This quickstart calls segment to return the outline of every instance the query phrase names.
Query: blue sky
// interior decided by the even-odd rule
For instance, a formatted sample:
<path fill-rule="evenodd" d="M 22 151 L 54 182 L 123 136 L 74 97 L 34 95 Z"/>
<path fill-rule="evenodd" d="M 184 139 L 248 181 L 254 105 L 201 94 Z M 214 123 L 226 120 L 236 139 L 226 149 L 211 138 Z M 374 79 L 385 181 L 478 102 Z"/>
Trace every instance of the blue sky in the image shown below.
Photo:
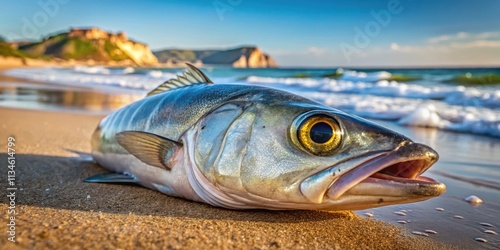
<path fill-rule="evenodd" d="M 131 38 L 146 43 L 154 50 L 165 48 L 221 48 L 242 45 L 256 45 L 274 57 L 281 66 L 333 67 L 338 66 L 417 66 L 450 65 L 463 66 L 500 65 L 500 1 L 496 0 L 444 0 L 438 1 L 430 0 L 318 1 L 225 0 L 153 1 L 132 1 L 19 0 L 15 1 L 4 1 L 0 10 L 0 35 L 12 39 L 38 39 L 54 32 L 66 30 L 70 27 L 81 27 L 96 26 L 112 32 L 125 31 Z"/>

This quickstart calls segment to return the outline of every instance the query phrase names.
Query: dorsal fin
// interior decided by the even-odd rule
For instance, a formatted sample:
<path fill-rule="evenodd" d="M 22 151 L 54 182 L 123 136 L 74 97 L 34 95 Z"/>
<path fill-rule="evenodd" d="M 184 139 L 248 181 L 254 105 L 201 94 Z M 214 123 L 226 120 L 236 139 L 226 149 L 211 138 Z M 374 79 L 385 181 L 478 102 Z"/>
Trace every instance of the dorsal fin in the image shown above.
<path fill-rule="evenodd" d="M 188 71 L 184 71 L 182 75 L 178 75 L 177 78 L 171 79 L 163 83 L 153 90 L 146 95 L 148 96 L 154 95 L 156 94 L 174 89 L 192 85 L 199 84 L 213 84 L 213 82 L 200 70 L 192 64 L 186 63 L 188 67 Z"/>

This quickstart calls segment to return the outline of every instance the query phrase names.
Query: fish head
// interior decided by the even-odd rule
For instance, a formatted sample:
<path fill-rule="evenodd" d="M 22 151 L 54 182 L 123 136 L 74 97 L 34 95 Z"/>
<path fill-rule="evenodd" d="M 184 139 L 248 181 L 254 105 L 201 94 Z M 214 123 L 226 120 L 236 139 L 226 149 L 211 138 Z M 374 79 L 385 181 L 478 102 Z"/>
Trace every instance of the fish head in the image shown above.
<path fill-rule="evenodd" d="M 438 160 L 438 154 L 430 147 L 417 143 L 402 135 L 369 121 L 311 101 L 301 100 L 290 100 L 286 98 L 282 101 L 278 100 L 263 102 L 235 102 L 222 105 L 203 118 L 196 126 L 190 140 L 194 146 L 191 154 L 196 166 L 196 181 L 207 201 L 215 205 L 233 208 L 355 210 L 394 204 L 414 202 L 432 198 L 445 192 L 445 185 L 430 178 L 420 175 Z"/>

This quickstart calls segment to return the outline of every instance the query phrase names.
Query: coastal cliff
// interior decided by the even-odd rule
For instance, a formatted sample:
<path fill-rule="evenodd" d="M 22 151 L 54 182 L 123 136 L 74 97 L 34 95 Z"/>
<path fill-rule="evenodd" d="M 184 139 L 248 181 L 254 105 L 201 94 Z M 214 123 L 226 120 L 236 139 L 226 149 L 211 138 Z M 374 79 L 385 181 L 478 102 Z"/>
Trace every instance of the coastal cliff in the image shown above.
<path fill-rule="evenodd" d="M 154 53 L 162 63 L 170 63 L 177 64 L 186 62 L 195 63 L 206 65 L 225 65 L 240 68 L 260 68 L 277 67 L 277 65 L 273 58 L 267 54 L 263 53 L 259 48 L 251 46 L 247 46 L 226 50 L 192 50 L 170 49 L 158 51 L 154 52 Z"/>
<path fill-rule="evenodd" d="M 80 65 L 132 66 L 145 67 L 184 67 L 186 62 L 192 63 L 198 66 L 208 65 L 219 66 L 226 66 L 240 68 L 262 68 L 277 67 L 276 63 L 272 57 L 255 46 L 245 46 L 224 50 L 202 50 L 180 49 L 169 49 L 153 52 L 146 44 L 129 39 L 124 32 L 112 33 L 94 27 L 89 28 L 72 28 L 68 31 L 45 37 L 40 41 L 28 41 L 8 42 L 0 36 L 0 62 L 7 63 L 11 65 L 59 65 L 63 66 Z"/>
<path fill-rule="evenodd" d="M 80 29 L 73 28 L 69 31 L 44 38 L 42 41 L 36 42 L 11 43 L 11 47 L 20 51 L 32 58 L 55 59 L 70 61 L 75 61 L 75 63 L 94 64 L 120 65 L 143 66 L 154 66 L 158 64 L 158 60 L 152 53 L 148 46 L 142 43 L 128 39 L 124 32 L 114 33 L 107 32 L 97 28 Z"/>

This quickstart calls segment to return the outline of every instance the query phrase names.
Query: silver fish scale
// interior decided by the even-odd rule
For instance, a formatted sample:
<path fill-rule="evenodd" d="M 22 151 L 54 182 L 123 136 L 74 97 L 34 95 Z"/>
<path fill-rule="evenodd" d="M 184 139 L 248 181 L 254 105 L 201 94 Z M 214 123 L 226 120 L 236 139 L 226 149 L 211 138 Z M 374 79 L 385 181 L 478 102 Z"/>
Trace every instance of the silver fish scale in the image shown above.
<path fill-rule="evenodd" d="M 303 103 L 316 104 L 307 99 L 278 90 L 265 88 L 266 91 L 262 91 L 263 87 L 255 86 L 225 85 L 213 85 L 201 84 L 181 88 L 158 94 L 148 97 L 127 106 L 113 113 L 99 125 L 100 135 L 93 135 L 99 138 L 100 145 L 93 145 L 93 149 L 103 152 L 127 153 L 116 142 L 114 135 L 122 131 L 143 131 L 153 133 L 174 140 L 178 140 L 187 129 L 191 127 L 202 117 L 215 108 L 229 102 L 247 101 L 252 100 L 263 102 L 299 101 Z"/>

